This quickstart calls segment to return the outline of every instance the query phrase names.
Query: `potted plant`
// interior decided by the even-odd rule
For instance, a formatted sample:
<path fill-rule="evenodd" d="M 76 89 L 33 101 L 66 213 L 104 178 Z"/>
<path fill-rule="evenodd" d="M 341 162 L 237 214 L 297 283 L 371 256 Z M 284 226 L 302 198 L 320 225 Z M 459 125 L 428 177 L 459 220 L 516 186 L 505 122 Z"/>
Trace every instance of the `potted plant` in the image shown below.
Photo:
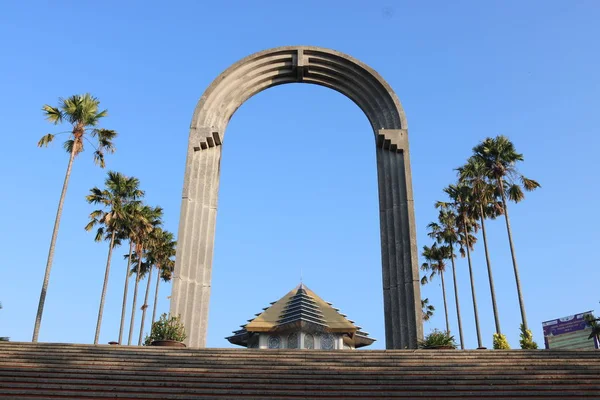
<path fill-rule="evenodd" d="M 180 320 L 180 316 L 168 316 L 164 312 L 160 317 L 160 319 L 152 324 L 151 334 L 145 338 L 144 345 L 159 346 L 181 347 L 185 347 L 184 341 L 187 336 L 183 324 Z"/>
<path fill-rule="evenodd" d="M 419 342 L 419 348 L 424 349 L 456 349 L 457 345 L 454 337 L 447 332 L 442 331 L 435 329 L 428 335 L 427 335 L 423 341 Z"/>

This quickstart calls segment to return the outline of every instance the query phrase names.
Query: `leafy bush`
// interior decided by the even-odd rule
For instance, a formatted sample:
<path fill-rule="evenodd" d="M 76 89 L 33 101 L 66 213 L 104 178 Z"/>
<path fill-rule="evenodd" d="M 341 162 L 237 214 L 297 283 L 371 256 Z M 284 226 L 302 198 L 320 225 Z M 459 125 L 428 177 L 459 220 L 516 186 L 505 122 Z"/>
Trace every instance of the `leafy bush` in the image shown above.
<path fill-rule="evenodd" d="M 494 333 L 493 336 L 493 348 L 497 350 L 506 350 L 510 349 L 510 346 L 505 335 L 496 333 Z"/>
<path fill-rule="evenodd" d="M 419 348 L 426 349 L 433 349 L 445 347 L 456 349 L 457 345 L 454 337 L 449 334 L 449 332 L 445 332 L 435 329 L 428 335 L 427 335 L 423 341 L 419 342 Z"/>
<path fill-rule="evenodd" d="M 520 327 L 520 344 L 522 349 L 538 349 L 538 347 L 537 343 L 533 340 L 533 336 L 531 330 L 525 330 L 523 324 L 521 324 Z"/>
<path fill-rule="evenodd" d="M 164 312 L 160 317 L 160 319 L 152 324 L 151 334 L 145 338 L 144 345 L 146 346 L 151 345 L 152 341 L 167 340 L 172 340 L 180 342 L 185 340 L 187 336 L 183 324 L 180 320 L 180 317 L 167 316 Z"/>
<path fill-rule="evenodd" d="M 600 324 L 598 323 L 600 319 L 595 318 L 595 316 L 591 313 L 584 315 L 584 319 L 588 325 L 592 328 L 592 330 L 588 338 L 589 339 L 591 339 L 595 337 L 600 340 Z"/>

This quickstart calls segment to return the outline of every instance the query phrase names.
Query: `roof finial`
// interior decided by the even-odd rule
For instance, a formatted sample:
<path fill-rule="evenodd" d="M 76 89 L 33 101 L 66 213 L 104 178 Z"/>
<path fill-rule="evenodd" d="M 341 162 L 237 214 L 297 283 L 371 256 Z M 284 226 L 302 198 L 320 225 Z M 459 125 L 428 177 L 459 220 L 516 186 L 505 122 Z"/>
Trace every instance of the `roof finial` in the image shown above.
<path fill-rule="evenodd" d="M 301 285 L 303 282 L 303 271 L 301 266 L 300 268 L 300 275 Z"/>

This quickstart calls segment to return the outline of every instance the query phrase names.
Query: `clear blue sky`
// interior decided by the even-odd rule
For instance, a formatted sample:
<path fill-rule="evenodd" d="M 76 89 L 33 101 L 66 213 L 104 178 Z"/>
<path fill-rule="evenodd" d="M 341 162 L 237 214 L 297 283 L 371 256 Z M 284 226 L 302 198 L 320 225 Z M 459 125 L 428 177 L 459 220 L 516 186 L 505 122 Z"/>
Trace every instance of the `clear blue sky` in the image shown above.
<path fill-rule="evenodd" d="M 0 162 L 4 189 L 0 198 L 0 302 L 0 334 L 21 341 L 30 341 L 56 207 L 68 158 L 58 141 L 48 149 L 37 149 L 36 142 L 45 133 L 61 130 L 46 123 L 39 108 L 45 103 L 56 104 L 58 97 L 91 91 L 111 113 L 103 127 L 118 130 L 117 153 L 107 159 L 107 167 L 139 178 L 150 202 L 165 208 L 165 228 L 177 232 L 189 122 L 196 102 L 213 79 L 233 62 L 254 52 L 276 46 L 301 44 L 328 47 L 350 54 L 373 67 L 392 85 L 402 102 L 408 119 L 419 248 L 428 243 L 425 226 L 437 216 L 433 205 L 475 145 L 487 136 L 507 134 L 525 156 L 522 172 L 543 184 L 541 189 L 510 209 L 529 322 L 537 341 L 542 344 L 541 321 L 598 308 L 599 260 L 584 248 L 597 245 L 598 149 L 598 111 L 600 107 L 600 4 L 594 1 L 411 2 L 401 1 L 308 1 L 299 2 L 190 1 L 166 2 L 4 2 L 0 7 L 0 88 L 0 119 L 3 132 Z M 224 143 L 208 343 L 212 347 L 230 346 L 224 336 L 299 283 L 301 269 L 306 285 L 335 304 L 379 340 L 373 348 L 384 348 L 377 186 L 373 140 L 366 117 L 350 100 L 330 89 L 296 84 L 273 88 L 248 100 L 233 117 Z M 92 207 L 83 200 L 90 187 L 103 184 L 105 172 L 93 165 L 89 150 L 76 160 L 64 212 L 40 336 L 40 341 L 92 343 L 107 249 L 83 229 Z M 488 224 L 501 322 L 511 344 L 517 348 L 520 318 L 504 222 L 500 220 Z M 112 269 L 101 342 L 117 339 L 124 266 L 119 248 Z M 491 348 L 493 322 L 483 249 L 478 245 L 473 258 L 484 344 Z M 476 346 L 466 261 L 458 261 L 459 288 L 467 347 Z M 439 312 L 424 328 L 444 327 L 439 280 L 423 289 Z M 167 312 L 170 285 L 161 286 L 159 309 Z"/>

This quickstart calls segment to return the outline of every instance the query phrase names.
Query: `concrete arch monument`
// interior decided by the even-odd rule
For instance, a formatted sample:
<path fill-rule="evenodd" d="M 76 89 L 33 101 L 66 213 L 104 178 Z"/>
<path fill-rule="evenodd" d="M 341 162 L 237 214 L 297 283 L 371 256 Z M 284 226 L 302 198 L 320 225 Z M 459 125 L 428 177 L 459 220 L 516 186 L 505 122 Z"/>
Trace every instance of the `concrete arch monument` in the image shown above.
<path fill-rule="evenodd" d="M 229 120 L 238 108 L 250 97 L 273 86 L 289 83 L 307 83 L 321 85 L 342 93 L 358 105 L 368 118 L 374 133 L 378 172 L 386 348 L 391 349 L 416 348 L 418 339 L 422 338 L 422 327 L 418 263 L 406 117 L 399 100 L 389 85 L 372 69 L 358 60 L 339 52 L 317 47 L 291 46 L 271 49 L 255 53 L 234 64 L 215 79 L 200 99 L 195 109 L 190 129 L 178 238 L 178 244 L 170 310 L 172 314 L 180 314 L 188 333 L 187 344 L 192 347 L 205 347 L 207 328 L 221 155 L 221 147 Z"/>

